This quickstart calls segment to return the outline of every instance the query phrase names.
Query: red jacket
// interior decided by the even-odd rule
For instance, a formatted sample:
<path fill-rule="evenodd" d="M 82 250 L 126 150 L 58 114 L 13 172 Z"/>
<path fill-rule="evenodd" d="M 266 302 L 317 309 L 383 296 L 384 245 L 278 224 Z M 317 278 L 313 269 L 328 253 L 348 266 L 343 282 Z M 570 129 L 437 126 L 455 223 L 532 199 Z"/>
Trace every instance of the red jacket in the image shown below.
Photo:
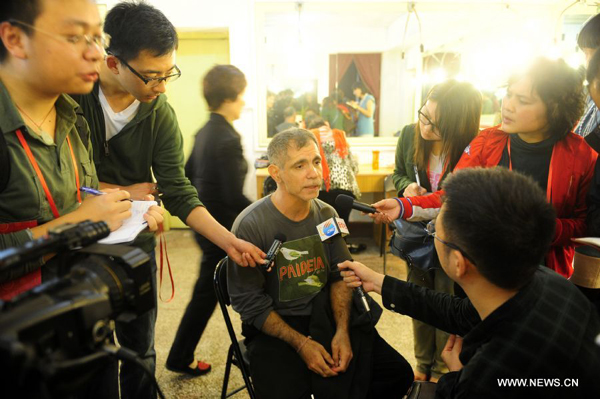
<path fill-rule="evenodd" d="M 580 136 L 570 132 L 566 137 L 556 143 L 554 155 L 551 166 L 553 173 L 551 202 L 557 214 L 555 235 L 549 252 L 546 257 L 546 265 L 560 274 L 568 278 L 572 273 L 572 262 L 574 254 L 574 248 L 571 238 L 586 236 L 587 227 L 585 222 L 587 210 L 586 198 L 593 176 L 595 163 L 597 155 Z M 471 167 L 493 167 L 498 165 L 508 141 L 509 135 L 497 128 L 489 128 L 481 132 L 470 144 L 466 149 L 454 170 Z M 439 211 L 443 189 L 425 196 L 400 199 L 404 208 L 399 216 L 409 220 L 420 220 L 433 218 Z"/>

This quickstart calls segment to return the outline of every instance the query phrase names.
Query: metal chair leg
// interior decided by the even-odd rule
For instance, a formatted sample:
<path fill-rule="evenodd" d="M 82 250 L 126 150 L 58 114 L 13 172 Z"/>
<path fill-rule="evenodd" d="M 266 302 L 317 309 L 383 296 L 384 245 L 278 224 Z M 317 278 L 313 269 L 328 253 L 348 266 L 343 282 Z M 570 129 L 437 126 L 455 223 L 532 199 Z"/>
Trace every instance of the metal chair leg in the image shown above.
<path fill-rule="evenodd" d="M 234 346 L 230 345 L 228 352 L 224 377 L 222 390 L 221 399 L 226 399 L 227 395 L 227 390 L 231 367 L 233 360 L 233 347 Z"/>

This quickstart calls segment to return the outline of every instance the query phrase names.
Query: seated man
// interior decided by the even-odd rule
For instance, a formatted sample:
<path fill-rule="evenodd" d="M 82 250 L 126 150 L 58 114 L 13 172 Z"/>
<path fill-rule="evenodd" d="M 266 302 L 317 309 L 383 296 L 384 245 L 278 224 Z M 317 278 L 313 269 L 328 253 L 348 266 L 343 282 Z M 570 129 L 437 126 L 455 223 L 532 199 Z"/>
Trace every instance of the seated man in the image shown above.
<path fill-rule="evenodd" d="M 489 169 L 465 169 L 454 173 L 445 182 L 445 197 L 435 224 L 430 223 L 428 230 L 433 236 L 442 268 L 465 291 L 467 298 L 461 299 L 448 294 L 434 291 L 379 274 L 357 262 L 345 262 L 339 265 L 348 287 L 363 286 L 365 291 L 374 291 L 380 294 L 386 307 L 462 337 L 451 335 L 442 354 L 450 372 L 439 380 L 435 398 L 590 398 L 600 393 L 600 347 L 594 342 L 600 333 L 600 321 L 591 303 L 566 279 L 540 264 L 551 243 L 555 227 L 555 213 L 544 194 L 532 179 L 503 168 Z"/>
<path fill-rule="evenodd" d="M 321 160 L 315 136 L 303 129 L 294 128 L 277 134 L 268 146 L 269 172 L 277 184 L 277 191 L 245 209 L 234 222 L 233 231 L 239 238 L 249 241 L 265 251 L 269 249 L 276 235 L 286 234 L 286 240 L 270 272 L 260 268 L 242 268 L 230 262 L 228 266 L 228 287 L 233 307 L 242 317 L 244 334 L 250 358 L 250 371 L 257 394 L 262 398 L 310 398 L 313 392 L 316 397 L 341 398 L 389 398 L 390 392 L 396 392 L 399 398 L 406 392 L 413 379 L 412 369 L 406 360 L 381 338 L 373 326 L 382 310 L 372 301 L 372 319 L 353 305 L 352 291 L 346 288 L 339 274 L 337 264 L 351 258 L 343 239 L 339 236 L 324 244 L 318 235 L 317 226 L 335 212 L 331 207 L 317 198 L 322 182 Z"/>

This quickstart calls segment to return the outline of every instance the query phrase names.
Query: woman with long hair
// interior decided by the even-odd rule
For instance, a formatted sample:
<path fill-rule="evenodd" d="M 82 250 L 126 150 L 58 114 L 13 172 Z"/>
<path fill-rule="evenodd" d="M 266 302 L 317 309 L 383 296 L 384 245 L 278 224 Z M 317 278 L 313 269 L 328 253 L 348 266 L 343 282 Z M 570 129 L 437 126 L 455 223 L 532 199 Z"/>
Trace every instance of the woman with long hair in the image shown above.
<path fill-rule="evenodd" d="M 418 122 L 404 127 L 398 141 L 396 152 L 396 163 L 393 179 L 397 191 L 404 197 L 410 197 L 436 191 L 441 183 L 457 164 L 465 148 L 478 133 L 482 104 L 482 95 L 470 83 L 449 80 L 433 87 L 428 94 L 425 102 L 418 112 Z M 414 379 L 436 381 L 448 370 L 441 357 L 441 353 L 448 338 L 448 334 L 413 318 L 414 348 L 417 365 Z M 407 280 L 412 283 L 442 292 L 453 293 L 453 282 L 439 266 L 432 270 L 424 271 L 410 265 Z"/>

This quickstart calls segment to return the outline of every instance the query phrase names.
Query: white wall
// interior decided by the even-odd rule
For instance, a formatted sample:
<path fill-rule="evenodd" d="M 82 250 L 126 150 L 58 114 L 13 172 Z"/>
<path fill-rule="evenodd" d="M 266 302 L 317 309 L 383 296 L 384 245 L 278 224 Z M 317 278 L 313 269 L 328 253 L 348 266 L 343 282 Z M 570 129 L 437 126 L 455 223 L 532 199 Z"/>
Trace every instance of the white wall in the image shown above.
<path fill-rule="evenodd" d="M 266 127 L 265 115 L 259 115 L 259 110 L 266 109 L 262 66 L 264 61 L 257 49 L 257 41 L 264 32 L 254 6 L 265 3 L 252 0 L 147 0 L 165 13 L 178 29 L 190 28 L 196 30 L 228 29 L 230 42 L 230 61 L 245 72 L 249 84 L 246 93 L 246 107 L 236 127 L 242 135 L 245 153 L 250 165 L 245 191 L 251 198 L 256 195 L 253 160 L 265 152 L 259 146 L 258 131 Z M 556 23 L 559 13 L 572 0 L 544 0 L 521 1 L 519 5 L 506 8 L 506 2 L 484 1 L 453 2 L 440 0 L 436 2 L 416 2 L 421 17 L 426 55 L 444 46 L 450 50 L 468 51 L 474 54 L 487 48 L 492 58 L 498 59 L 505 55 L 495 53 L 495 43 L 485 41 L 483 34 L 494 28 L 500 33 L 510 33 L 516 27 L 503 24 L 511 15 L 527 15 L 526 21 L 531 17 L 541 18 L 545 21 L 540 32 L 545 36 L 553 36 L 553 29 L 549 27 Z M 421 76 L 421 55 L 417 49 L 420 42 L 416 21 L 413 15 L 404 45 L 407 55 L 405 61 L 398 59 L 402 49 L 405 19 L 405 14 L 376 33 L 372 29 L 369 34 L 356 25 L 350 33 L 339 35 L 343 38 L 315 36 L 321 41 L 329 41 L 338 52 L 356 51 L 356 46 L 347 44 L 350 38 L 360 41 L 365 38 L 364 52 L 383 51 L 382 72 L 390 83 L 382 88 L 381 119 L 382 130 L 386 132 L 396 131 L 414 118 L 416 101 L 410 92 L 419 88 Z M 394 148 L 381 146 L 360 146 L 353 149 L 362 163 L 370 163 L 372 149 L 381 150 L 380 165 L 393 164 Z M 367 3 L 380 10 L 389 7 L 395 11 L 406 10 L 406 3 L 392 0 Z M 316 56 L 316 69 L 319 74 L 328 73 L 327 54 L 321 53 Z M 337 1 L 340 12 L 348 9 L 359 10 L 362 6 L 355 0 Z M 595 13 L 595 8 L 581 4 L 568 11 Z M 328 82 L 320 82 L 318 92 L 320 97 L 328 92 Z M 98 0 L 98 4 L 106 4 L 109 9 L 118 1 L 112 0 Z M 470 68 L 468 64 L 465 69 L 469 73 L 476 73 L 482 67 Z M 282 3 L 295 4 L 295 2 L 278 0 L 271 3 Z M 309 0 L 303 3 L 317 4 L 322 2 Z"/>

